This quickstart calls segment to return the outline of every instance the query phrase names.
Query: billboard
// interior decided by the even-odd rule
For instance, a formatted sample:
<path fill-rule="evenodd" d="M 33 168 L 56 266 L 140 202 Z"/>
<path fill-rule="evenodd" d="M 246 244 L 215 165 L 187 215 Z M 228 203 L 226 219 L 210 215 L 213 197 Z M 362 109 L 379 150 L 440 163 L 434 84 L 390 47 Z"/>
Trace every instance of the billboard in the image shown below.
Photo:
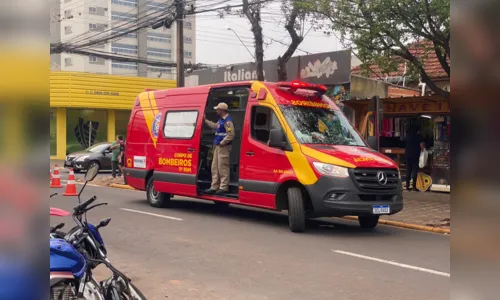
<path fill-rule="evenodd" d="M 291 58 L 287 64 L 288 81 L 296 79 L 312 83 L 334 85 L 348 83 L 350 79 L 351 61 L 351 50 L 344 50 L 342 51 L 320 53 L 302 56 L 296 56 Z M 257 79 L 256 65 L 253 61 L 248 63 L 238 64 L 228 66 L 198 70 L 194 71 L 186 77 L 186 86 L 193 86 L 217 83 L 239 81 L 248 81 Z M 264 61 L 264 77 L 266 81 L 274 82 L 278 81 L 277 70 L 277 60 Z"/>

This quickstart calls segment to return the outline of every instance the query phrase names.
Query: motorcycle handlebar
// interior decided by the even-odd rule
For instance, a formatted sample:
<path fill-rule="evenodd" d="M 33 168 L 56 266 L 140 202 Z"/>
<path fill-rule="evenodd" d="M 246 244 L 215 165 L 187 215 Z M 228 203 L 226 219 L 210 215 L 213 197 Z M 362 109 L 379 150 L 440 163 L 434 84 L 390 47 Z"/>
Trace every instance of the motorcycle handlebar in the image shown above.
<path fill-rule="evenodd" d="M 85 202 L 79 205 L 75 208 L 75 211 L 82 211 L 86 209 L 88 205 L 89 205 L 95 201 L 97 199 L 96 196 L 94 196 Z"/>

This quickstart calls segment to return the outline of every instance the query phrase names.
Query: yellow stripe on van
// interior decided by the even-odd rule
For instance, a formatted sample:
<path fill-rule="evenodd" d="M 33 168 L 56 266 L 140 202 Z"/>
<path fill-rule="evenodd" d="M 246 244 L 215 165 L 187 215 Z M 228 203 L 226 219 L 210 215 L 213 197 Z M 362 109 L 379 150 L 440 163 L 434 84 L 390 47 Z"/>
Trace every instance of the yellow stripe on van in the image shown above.
<path fill-rule="evenodd" d="M 155 117 L 159 112 L 154 95 L 154 92 L 144 92 L 139 95 L 140 105 L 144 115 L 145 121 L 149 130 L 150 136 L 153 142 L 155 148 L 157 140 L 153 134 L 153 121 Z"/>
<path fill-rule="evenodd" d="M 355 165 L 330 155 L 321 152 L 306 146 L 302 145 L 301 147 L 302 153 L 319 161 L 323 163 L 325 163 L 339 166 L 349 168 L 355 168 Z"/>
<path fill-rule="evenodd" d="M 290 127 L 289 126 L 277 103 L 269 91 L 262 82 L 257 81 L 252 83 L 251 89 L 258 94 L 260 89 L 263 88 L 267 91 L 266 99 L 258 102 L 267 104 L 273 107 L 278 118 L 293 149 L 293 152 L 286 151 L 285 153 L 292 168 L 299 182 L 304 185 L 313 185 L 318 179 L 306 157 L 302 152 L 300 148 L 300 145 L 295 138 Z"/>

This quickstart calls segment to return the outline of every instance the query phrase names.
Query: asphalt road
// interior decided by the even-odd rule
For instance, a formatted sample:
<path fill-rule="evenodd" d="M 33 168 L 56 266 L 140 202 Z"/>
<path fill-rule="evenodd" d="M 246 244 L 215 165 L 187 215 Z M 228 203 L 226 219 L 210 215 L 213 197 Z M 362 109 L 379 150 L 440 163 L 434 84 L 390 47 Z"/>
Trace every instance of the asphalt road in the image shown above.
<path fill-rule="evenodd" d="M 150 207 L 146 200 L 144 192 L 89 186 L 83 194 L 84 201 L 96 194 L 99 201 L 108 202 L 109 206 L 99 207 L 88 214 L 89 221 L 97 223 L 101 218 L 112 217 L 111 223 L 101 231 L 108 249 L 110 260 L 121 270 L 125 272 L 149 299 L 205 299 L 251 300 L 274 299 L 279 300 L 302 299 L 369 300 L 382 299 L 413 300 L 449 299 L 450 283 L 449 236 L 381 226 L 371 233 L 361 230 L 355 222 L 337 219 L 323 219 L 313 222 L 307 233 L 297 234 L 289 232 L 286 215 L 271 212 L 234 206 L 226 210 L 219 209 L 211 203 L 188 199 L 176 200 L 172 209 L 157 209 Z M 77 202 L 75 197 L 57 196 L 51 199 L 51 206 L 70 210 Z M 53 217 L 50 224 L 55 224 L 62 221 Z M 67 229 L 72 225 L 71 219 L 66 219 Z"/>

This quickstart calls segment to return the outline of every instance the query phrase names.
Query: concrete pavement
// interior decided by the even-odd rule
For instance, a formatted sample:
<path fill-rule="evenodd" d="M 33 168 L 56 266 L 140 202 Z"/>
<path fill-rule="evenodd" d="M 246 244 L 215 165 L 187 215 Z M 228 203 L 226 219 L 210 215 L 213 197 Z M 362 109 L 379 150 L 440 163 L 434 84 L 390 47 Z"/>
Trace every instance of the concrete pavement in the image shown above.
<path fill-rule="evenodd" d="M 84 200 L 95 194 L 101 202 L 109 202 L 108 206 L 100 207 L 88 214 L 90 221 L 96 222 L 105 217 L 113 217 L 109 226 L 101 230 L 108 248 L 111 261 L 124 272 L 128 274 L 149 299 L 278 299 L 347 299 L 351 300 L 380 299 L 416 300 L 427 299 L 445 299 L 449 297 L 449 276 L 450 270 L 449 237 L 441 235 L 383 226 L 372 232 L 361 231 L 357 223 L 346 220 L 332 219 L 315 221 L 306 234 L 289 233 L 286 215 L 261 210 L 232 206 L 227 210 L 220 210 L 211 203 L 193 200 L 176 200 L 171 209 L 153 209 L 146 201 L 144 192 L 89 186 L 84 193 Z M 51 199 L 51 205 L 70 210 L 76 203 L 76 197 L 57 196 Z M 72 225 L 71 219 L 67 219 L 67 229 Z M 52 225 L 60 220 L 51 220 Z"/>

